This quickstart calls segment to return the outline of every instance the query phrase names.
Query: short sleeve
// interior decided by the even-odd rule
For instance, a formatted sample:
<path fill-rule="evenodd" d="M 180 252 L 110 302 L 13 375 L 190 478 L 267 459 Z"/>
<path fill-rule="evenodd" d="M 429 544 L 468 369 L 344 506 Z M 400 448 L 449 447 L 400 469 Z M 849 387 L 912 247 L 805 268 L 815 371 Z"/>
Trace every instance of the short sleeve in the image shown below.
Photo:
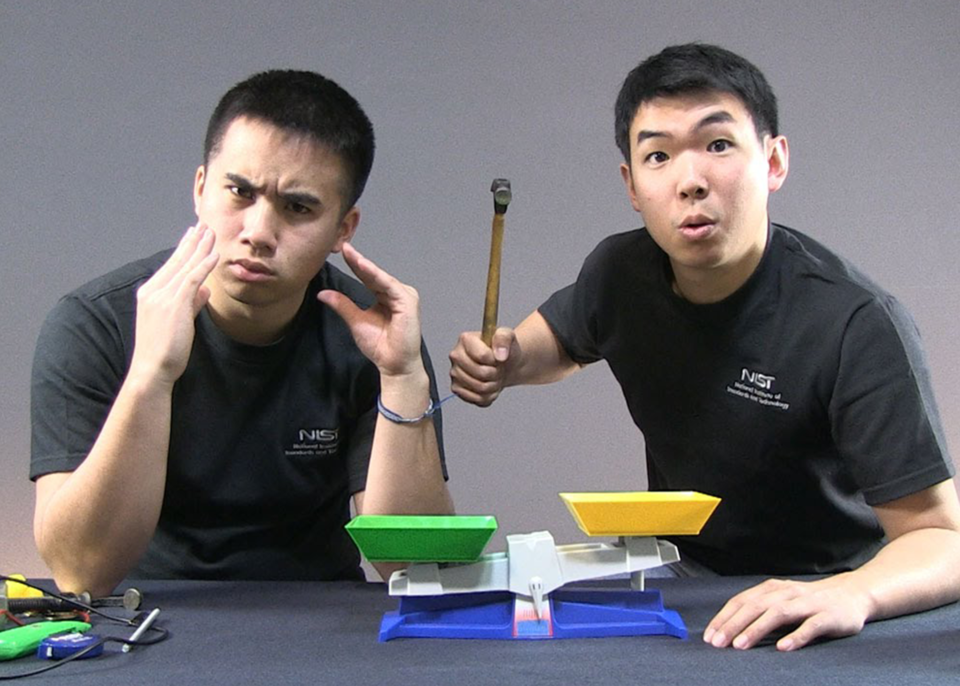
<path fill-rule="evenodd" d="M 546 321 L 569 357 L 579 364 L 589 364 L 600 360 L 602 356 L 597 338 L 597 303 L 601 296 L 598 281 L 600 277 L 599 265 L 601 245 L 586 260 L 575 282 L 559 290 L 552 295 L 540 306 L 539 311 Z"/>
<path fill-rule="evenodd" d="M 34 357 L 31 378 L 31 455 L 30 478 L 35 479 L 43 474 L 74 470 L 84 459 L 94 444 L 122 383 L 126 370 L 122 333 L 84 299 L 67 296 L 59 302 L 47 317 L 40 331 Z"/>
<path fill-rule="evenodd" d="M 869 505 L 877 505 L 914 493 L 951 477 L 953 470 L 932 388 L 929 372 L 916 326 L 905 309 L 891 296 L 871 301 L 855 311 L 847 324 L 841 349 L 836 383 L 830 404 L 831 429 L 839 451 L 851 469 Z"/>

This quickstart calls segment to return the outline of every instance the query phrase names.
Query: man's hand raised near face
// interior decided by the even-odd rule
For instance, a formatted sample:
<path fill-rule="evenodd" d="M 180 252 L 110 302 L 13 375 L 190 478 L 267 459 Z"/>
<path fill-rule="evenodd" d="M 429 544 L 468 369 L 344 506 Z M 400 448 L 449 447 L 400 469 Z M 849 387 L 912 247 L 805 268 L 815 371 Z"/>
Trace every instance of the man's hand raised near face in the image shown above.
<path fill-rule="evenodd" d="M 167 262 L 146 282 L 137 291 L 135 345 L 130 375 L 143 375 L 147 378 L 171 385 L 182 375 L 187 365 L 195 334 L 195 319 L 210 297 L 210 291 L 203 283 L 218 262 L 218 255 L 213 251 L 215 240 L 214 233 L 204 226 L 200 225 L 188 230 Z"/>
<path fill-rule="evenodd" d="M 318 299 L 336 312 L 346 323 L 360 351 L 378 367 L 382 376 L 403 376 L 423 370 L 420 352 L 421 332 L 420 325 L 419 296 L 416 289 L 404 284 L 361 255 L 350 243 L 344 243 L 343 256 L 347 264 L 357 277 L 376 297 L 376 302 L 366 310 L 359 308 L 347 297 L 337 291 L 325 290 L 318 293 Z"/>

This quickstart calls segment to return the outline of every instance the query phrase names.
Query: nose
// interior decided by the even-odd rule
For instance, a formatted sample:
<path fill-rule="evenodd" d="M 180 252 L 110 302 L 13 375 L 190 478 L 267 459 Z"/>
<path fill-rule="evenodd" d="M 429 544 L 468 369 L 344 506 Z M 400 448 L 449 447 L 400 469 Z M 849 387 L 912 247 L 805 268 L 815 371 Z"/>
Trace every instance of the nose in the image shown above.
<path fill-rule="evenodd" d="M 244 211 L 243 222 L 243 229 L 240 235 L 241 242 L 250 246 L 256 254 L 272 254 L 276 249 L 279 226 L 278 218 L 271 205 L 264 198 Z"/>
<path fill-rule="evenodd" d="M 686 156 L 678 165 L 679 172 L 678 183 L 678 193 L 682 200 L 696 200 L 705 198 L 709 192 L 709 185 L 703 169 L 698 160 L 692 156 Z"/>

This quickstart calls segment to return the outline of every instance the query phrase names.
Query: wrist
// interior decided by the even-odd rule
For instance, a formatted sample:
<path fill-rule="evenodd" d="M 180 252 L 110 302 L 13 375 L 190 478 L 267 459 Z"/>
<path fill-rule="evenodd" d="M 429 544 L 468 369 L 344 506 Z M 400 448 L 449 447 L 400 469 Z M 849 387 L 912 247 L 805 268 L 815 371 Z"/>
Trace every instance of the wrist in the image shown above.
<path fill-rule="evenodd" d="M 420 364 L 420 369 L 402 374 L 381 374 L 379 403 L 388 409 L 391 413 L 401 417 L 418 417 L 428 410 L 431 401 L 429 376 Z"/>
<path fill-rule="evenodd" d="M 123 390 L 140 398 L 171 395 L 177 378 L 171 378 L 161 373 L 152 373 L 139 368 L 135 365 L 131 365 L 122 385 Z"/>
<path fill-rule="evenodd" d="M 405 395 L 410 393 L 427 392 L 429 388 L 429 379 L 422 361 L 418 359 L 415 365 L 412 365 L 410 369 L 399 372 L 389 372 L 379 369 L 381 392 L 389 395 L 400 394 Z"/>
<path fill-rule="evenodd" d="M 428 398 L 427 408 L 421 413 L 415 416 L 405 416 L 388 408 L 383 402 L 381 396 L 377 396 L 378 413 L 391 422 L 398 424 L 416 424 L 432 417 L 434 413 L 438 410 L 443 401 L 434 402 L 433 398 Z"/>
<path fill-rule="evenodd" d="M 184 359 L 181 364 L 167 360 L 157 359 L 135 348 L 125 379 L 124 384 L 135 384 L 138 388 L 171 390 L 177 381 L 183 375 L 187 363 Z"/>
<path fill-rule="evenodd" d="M 872 591 L 869 574 L 860 569 L 840 573 L 822 580 L 829 583 L 835 587 L 840 586 L 845 597 L 849 598 L 864 623 L 868 622 L 879 617 L 878 610 L 879 604 L 875 595 Z"/>

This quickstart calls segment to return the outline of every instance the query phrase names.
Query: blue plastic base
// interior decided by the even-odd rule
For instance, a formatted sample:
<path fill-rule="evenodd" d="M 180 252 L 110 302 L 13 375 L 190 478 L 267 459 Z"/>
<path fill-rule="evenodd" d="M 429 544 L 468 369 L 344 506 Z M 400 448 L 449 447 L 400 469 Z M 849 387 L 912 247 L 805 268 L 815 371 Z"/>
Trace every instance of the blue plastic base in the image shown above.
<path fill-rule="evenodd" d="M 515 596 L 508 592 L 495 592 L 441 596 L 406 596 L 401 598 L 398 610 L 384 614 L 378 639 L 382 642 L 397 638 L 533 639 L 655 635 L 667 635 L 687 639 L 687 630 L 678 613 L 664 609 L 659 591 L 614 590 L 610 591 L 558 589 L 549 596 L 549 608 L 543 620 L 515 610 Z"/>

